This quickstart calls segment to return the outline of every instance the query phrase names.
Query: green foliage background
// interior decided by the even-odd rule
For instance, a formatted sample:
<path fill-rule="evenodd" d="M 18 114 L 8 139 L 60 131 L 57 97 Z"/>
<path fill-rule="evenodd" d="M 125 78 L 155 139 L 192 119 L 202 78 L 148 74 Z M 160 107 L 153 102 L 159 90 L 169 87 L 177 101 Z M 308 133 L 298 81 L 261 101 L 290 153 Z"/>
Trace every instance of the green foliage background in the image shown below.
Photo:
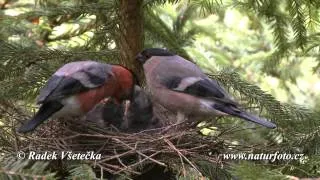
<path fill-rule="evenodd" d="M 209 178 L 220 177 L 228 178 L 235 177 L 242 179 L 283 179 L 289 176 L 306 177 L 320 177 L 319 143 L 320 139 L 320 80 L 319 76 L 320 60 L 319 12 L 320 2 L 309 0 L 288 0 L 282 1 L 265 0 L 143 0 L 145 47 L 165 47 L 193 60 L 209 74 L 220 81 L 244 106 L 270 119 L 278 125 L 277 130 L 266 130 L 230 117 L 220 121 L 227 123 L 224 128 L 237 128 L 231 133 L 218 137 L 230 144 L 245 146 L 247 151 L 260 153 L 259 148 L 266 152 L 274 153 L 275 151 L 305 154 L 305 159 L 298 161 L 281 161 L 273 163 L 264 161 L 232 162 L 227 163 L 228 168 L 215 167 L 214 165 L 201 164 L 205 176 Z M 36 109 L 34 101 L 37 94 L 48 78 L 57 68 L 67 62 L 88 59 L 107 62 L 120 62 L 119 48 L 116 44 L 119 30 L 119 1 L 95 0 L 16 0 L 2 0 L 0 15 L 0 123 L 1 152 L 0 171 L 1 176 L 23 177 L 27 175 L 54 177 L 54 172 L 48 172 L 45 168 L 32 171 L 33 167 L 43 163 L 43 167 L 50 166 L 44 162 L 37 162 L 31 166 L 24 162 L 9 161 L 6 155 L 17 153 L 21 136 L 16 140 L 15 128 L 25 118 L 25 114 L 31 115 Z M 89 165 L 78 164 L 70 170 L 70 177 L 95 176 Z M 203 133 L 220 134 L 222 130 L 208 130 Z"/>

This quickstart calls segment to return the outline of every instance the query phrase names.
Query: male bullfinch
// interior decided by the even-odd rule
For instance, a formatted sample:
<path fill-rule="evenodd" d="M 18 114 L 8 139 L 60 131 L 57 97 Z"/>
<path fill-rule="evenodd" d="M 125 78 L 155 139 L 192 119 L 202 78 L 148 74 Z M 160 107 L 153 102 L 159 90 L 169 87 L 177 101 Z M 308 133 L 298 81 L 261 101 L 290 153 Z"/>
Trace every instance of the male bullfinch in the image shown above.
<path fill-rule="evenodd" d="M 79 116 L 83 115 L 92 109 L 97 104 L 107 97 L 113 97 L 117 103 L 133 98 L 133 91 L 136 79 L 133 73 L 124 67 L 119 65 L 113 65 L 91 61 L 79 61 L 77 62 L 72 62 L 64 65 L 53 74 L 44 87 L 40 90 L 40 94 L 37 100 L 37 104 L 41 104 L 40 109 L 30 121 L 23 125 L 18 130 L 19 133 L 25 133 L 33 130 L 44 121 L 50 117 L 55 118 L 70 116 Z"/>
<path fill-rule="evenodd" d="M 237 103 L 231 99 L 224 89 L 219 85 L 217 81 L 207 77 L 197 65 L 175 54 L 164 49 L 156 48 L 149 48 L 151 49 L 146 49 L 137 55 L 136 60 L 142 63 L 146 79 L 147 85 L 155 102 L 157 102 L 166 108 L 175 112 L 177 112 L 177 122 L 179 123 L 183 122 L 188 115 L 217 115 L 215 116 L 229 115 L 241 118 L 261 125 L 270 128 L 276 128 L 276 125 L 257 116 L 251 114 L 239 108 Z"/>

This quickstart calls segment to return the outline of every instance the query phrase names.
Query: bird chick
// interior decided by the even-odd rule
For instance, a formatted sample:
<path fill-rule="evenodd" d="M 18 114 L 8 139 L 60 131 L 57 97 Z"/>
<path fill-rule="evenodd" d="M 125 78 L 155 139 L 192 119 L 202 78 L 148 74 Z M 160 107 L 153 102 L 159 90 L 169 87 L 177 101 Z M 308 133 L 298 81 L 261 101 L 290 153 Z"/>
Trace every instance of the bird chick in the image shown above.
<path fill-rule="evenodd" d="M 137 132 L 143 130 L 151 129 L 156 128 L 161 126 L 160 121 L 154 116 L 153 109 L 153 105 L 150 98 L 145 91 L 136 85 L 134 89 L 133 98 L 128 108 L 125 102 L 120 105 L 118 105 L 111 100 L 107 102 L 104 106 L 103 113 L 102 111 L 102 116 L 105 122 L 108 122 L 118 128 L 122 131 L 127 132 Z"/>

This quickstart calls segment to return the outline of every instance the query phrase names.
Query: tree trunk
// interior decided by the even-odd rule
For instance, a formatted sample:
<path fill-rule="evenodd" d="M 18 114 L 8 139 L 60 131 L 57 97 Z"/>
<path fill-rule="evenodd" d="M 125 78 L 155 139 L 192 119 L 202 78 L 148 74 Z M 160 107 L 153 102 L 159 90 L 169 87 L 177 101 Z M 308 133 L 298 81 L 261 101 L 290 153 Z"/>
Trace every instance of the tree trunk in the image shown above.
<path fill-rule="evenodd" d="M 135 61 L 135 56 L 142 50 L 143 46 L 144 39 L 143 32 L 143 19 L 142 6 L 143 0 L 120 0 L 120 21 L 119 25 L 120 31 L 120 36 L 117 44 L 119 46 L 121 62 L 126 66 L 134 71 L 140 80 L 142 77 L 142 69 L 141 64 Z"/>

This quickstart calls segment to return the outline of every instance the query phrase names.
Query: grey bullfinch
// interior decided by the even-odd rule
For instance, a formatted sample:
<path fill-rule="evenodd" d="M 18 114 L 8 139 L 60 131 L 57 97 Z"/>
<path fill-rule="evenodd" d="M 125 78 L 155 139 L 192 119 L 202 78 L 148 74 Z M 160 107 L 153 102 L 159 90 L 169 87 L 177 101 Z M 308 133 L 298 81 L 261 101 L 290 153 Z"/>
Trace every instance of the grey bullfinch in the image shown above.
<path fill-rule="evenodd" d="M 166 108 L 177 113 L 177 122 L 180 123 L 184 121 L 189 115 L 211 115 L 220 116 L 229 115 L 241 118 L 261 125 L 270 128 L 276 128 L 276 124 L 249 113 L 240 108 L 238 104 L 233 100 L 230 97 L 223 88 L 219 85 L 217 81 L 208 77 L 197 65 L 165 49 L 157 48 L 150 48 L 144 50 L 136 56 L 136 60 L 143 64 L 143 67 L 147 85 L 151 92 L 151 95 L 155 102 L 157 102 Z"/>

